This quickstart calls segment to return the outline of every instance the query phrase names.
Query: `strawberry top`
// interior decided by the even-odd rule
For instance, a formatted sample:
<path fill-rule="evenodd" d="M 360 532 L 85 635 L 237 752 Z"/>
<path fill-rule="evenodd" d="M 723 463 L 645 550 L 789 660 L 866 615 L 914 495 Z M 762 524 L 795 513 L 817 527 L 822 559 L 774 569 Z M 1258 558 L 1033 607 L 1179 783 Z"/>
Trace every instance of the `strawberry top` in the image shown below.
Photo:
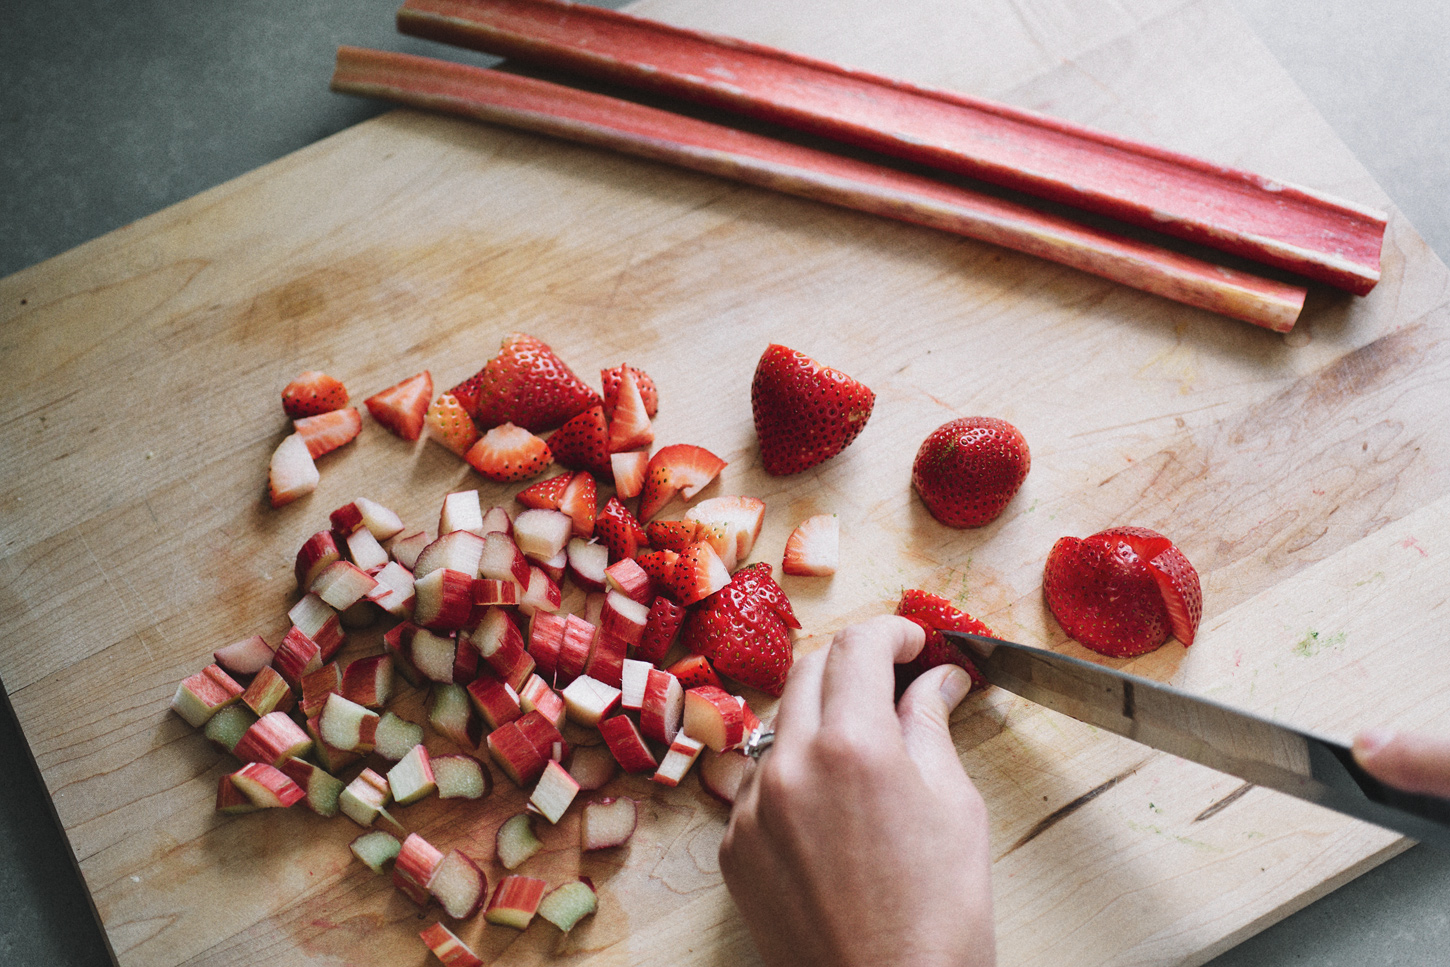
<path fill-rule="evenodd" d="M 758 364 L 752 384 L 752 410 L 765 471 L 775 476 L 803 471 L 841 453 L 859 434 L 870 417 L 875 400 L 872 391 L 851 377 L 823 365 L 797 351 L 773 343 L 766 349 Z"/>

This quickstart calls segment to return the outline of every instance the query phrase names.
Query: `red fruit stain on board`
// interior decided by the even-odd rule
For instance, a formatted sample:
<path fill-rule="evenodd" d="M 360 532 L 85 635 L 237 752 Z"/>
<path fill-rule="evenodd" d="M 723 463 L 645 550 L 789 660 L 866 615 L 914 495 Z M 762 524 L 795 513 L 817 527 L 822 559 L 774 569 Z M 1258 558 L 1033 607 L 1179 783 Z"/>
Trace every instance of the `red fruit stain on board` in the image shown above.
<path fill-rule="evenodd" d="M 1429 558 L 1428 552 L 1422 547 L 1418 543 L 1417 539 L 1413 536 L 1408 536 L 1399 543 L 1400 548 L 1411 549 L 1416 551 L 1423 557 Z"/>

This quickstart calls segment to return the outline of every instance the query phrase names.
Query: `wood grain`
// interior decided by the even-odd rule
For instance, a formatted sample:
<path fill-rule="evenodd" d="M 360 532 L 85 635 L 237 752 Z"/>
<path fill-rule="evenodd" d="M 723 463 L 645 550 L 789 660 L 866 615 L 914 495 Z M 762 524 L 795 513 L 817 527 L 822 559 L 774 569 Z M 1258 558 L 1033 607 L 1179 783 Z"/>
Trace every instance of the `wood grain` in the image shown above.
<path fill-rule="evenodd" d="M 359 399 L 426 367 L 443 386 L 471 374 L 511 329 L 538 334 L 584 375 L 623 361 L 645 368 L 660 386 L 659 441 L 703 444 L 731 462 L 711 493 L 756 493 L 769 508 L 755 558 L 776 561 L 792 525 L 818 510 L 842 515 L 844 568 L 830 582 L 783 578 L 804 624 L 803 652 L 850 620 L 889 610 L 904 586 L 944 592 L 1007 635 L 1076 653 L 1041 606 L 1040 567 L 1054 538 L 1132 522 L 1169 532 L 1204 574 L 1206 622 L 1191 652 L 1173 644 L 1130 665 L 1135 671 L 1338 735 L 1378 723 L 1450 729 L 1442 694 L 1450 679 L 1431 628 L 1446 562 L 1450 435 L 1443 404 L 1450 274 L 1397 213 L 1391 216 L 1382 283 L 1364 300 L 1313 290 L 1299 332 L 1288 339 L 989 246 L 525 134 L 398 110 L 0 282 L 0 371 L 9 405 L 0 435 L 0 670 L 123 965 L 424 963 L 418 911 L 346 853 L 355 828 L 297 812 L 219 818 L 210 805 L 226 761 L 165 707 L 174 687 L 216 647 L 245 634 L 281 635 L 295 549 L 343 501 L 369 495 L 430 528 L 446 491 L 477 486 L 488 503 L 509 499 L 436 445 L 406 445 L 375 426 L 323 462 L 319 492 L 278 512 L 263 506 L 266 457 L 287 430 L 276 393 L 303 368 L 338 374 Z M 1197 964 L 1404 847 L 1395 837 L 1101 734 L 1001 694 L 984 693 L 957 713 L 953 734 L 991 809 L 1003 964 Z M 1067 117 L 1388 209 L 1389 201 L 1224 4 L 1173 0 L 946 2 L 646 0 L 635 11 Z M 645 804 L 642 830 L 622 854 L 578 857 L 572 816 L 549 833 L 537 876 L 592 875 L 602 886 L 602 911 L 568 938 L 541 923 L 522 934 L 469 922 L 461 932 L 498 964 L 744 964 L 754 957 L 715 867 L 725 811 L 690 782 L 673 793 L 621 780 Z M 774 340 L 856 375 L 878 394 L 872 422 L 844 455 L 799 477 L 769 478 L 758 469 L 747 392 L 756 357 Z M 906 484 L 916 443 L 948 417 L 982 413 L 1012 420 L 1032 443 L 1033 473 L 1003 519 L 979 532 L 947 532 L 925 514 Z M 408 826 L 492 863 L 492 831 L 524 800 L 500 775 L 496 794 L 473 810 L 427 801 L 402 812 Z M 357 636 L 348 655 L 372 648 L 377 631 Z"/>

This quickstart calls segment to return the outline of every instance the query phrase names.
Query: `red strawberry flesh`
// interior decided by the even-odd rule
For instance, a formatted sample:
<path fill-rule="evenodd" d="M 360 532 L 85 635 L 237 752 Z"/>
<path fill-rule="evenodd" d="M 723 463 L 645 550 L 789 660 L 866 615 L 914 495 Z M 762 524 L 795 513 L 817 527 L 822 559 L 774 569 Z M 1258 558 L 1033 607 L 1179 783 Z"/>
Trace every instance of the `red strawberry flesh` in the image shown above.
<path fill-rule="evenodd" d="M 771 475 L 798 473 L 839 454 L 857 437 L 868 421 L 875 401 L 872 391 L 852 378 L 784 346 L 773 344 L 762 355 L 752 381 L 752 410 L 764 469 Z"/>

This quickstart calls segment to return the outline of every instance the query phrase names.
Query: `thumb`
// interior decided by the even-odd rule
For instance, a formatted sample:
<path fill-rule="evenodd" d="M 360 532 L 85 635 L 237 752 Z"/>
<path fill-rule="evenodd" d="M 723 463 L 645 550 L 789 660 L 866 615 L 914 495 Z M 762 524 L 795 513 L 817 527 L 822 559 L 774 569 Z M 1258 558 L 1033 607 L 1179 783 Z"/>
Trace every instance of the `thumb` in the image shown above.
<path fill-rule="evenodd" d="M 1450 740 L 1411 733 L 1398 733 L 1383 729 L 1370 729 L 1356 737 L 1353 747 L 1354 757 L 1364 769 L 1376 778 L 1390 785 L 1406 791 L 1450 798 Z"/>
<path fill-rule="evenodd" d="M 949 716 L 970 690 L 971 680 L 964 670 L 953 664 L 945 664 L 928 670 L 909 685 L 898 704 L 897 713 L 908 755 L 916 765 L 928 787 L 942 799 L 956 800 L 975 791 L 964 771 L 949 731 Z"/>

